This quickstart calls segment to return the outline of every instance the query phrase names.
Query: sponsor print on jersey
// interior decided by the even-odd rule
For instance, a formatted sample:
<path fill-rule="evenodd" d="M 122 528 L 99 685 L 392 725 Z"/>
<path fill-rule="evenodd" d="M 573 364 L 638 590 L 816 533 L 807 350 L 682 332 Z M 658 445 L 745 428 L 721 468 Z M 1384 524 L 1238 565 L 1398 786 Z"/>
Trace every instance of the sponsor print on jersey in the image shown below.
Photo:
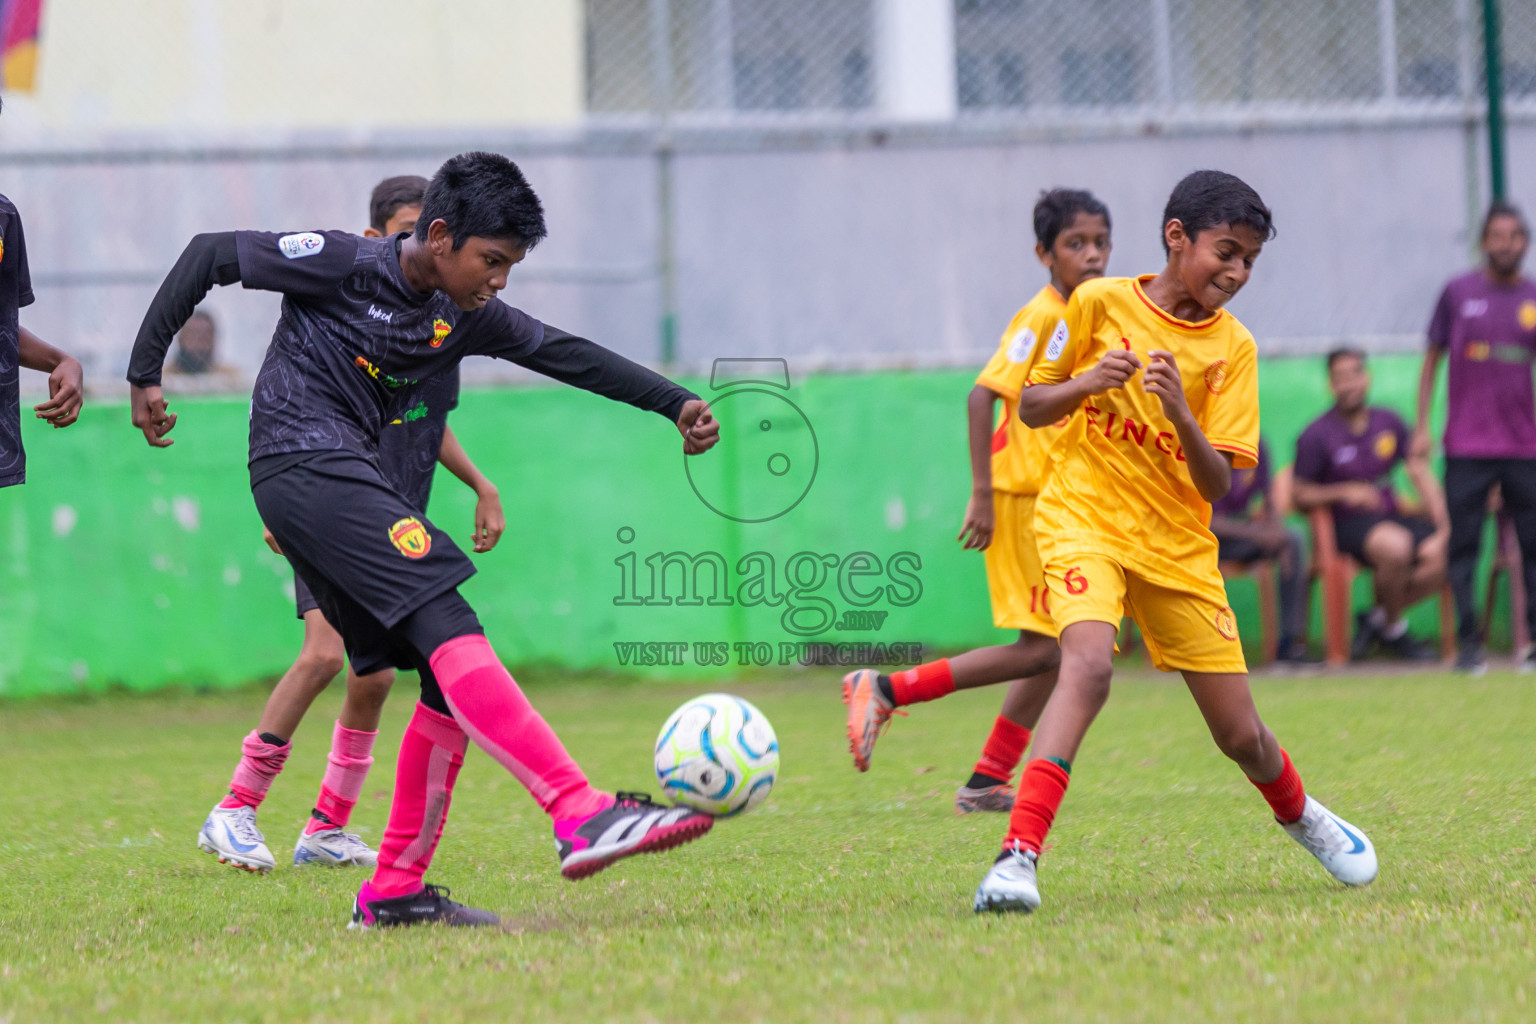
<path fill-rule="evenodd" d="M 433 330 L 434 336 L 430 344 L 433 348 L 440 347 L 453 328 L 451 324 L 440 318 L 435 318 L 433 324 Z"/>
<path fill-rule="evenodd" d="M 281 236 L 277 243 L 280 250 L 285 257 L 291 260 L 306 257 L 319 253 L 324 248 L 325 240 L 320 234 L 312 232 L 305 232 Z"/>
<path fill-rule="evenodd" d="M 396 522 L 389 530 L 389 538 L 393 545 L 407 558 L 416 559 L 423 558 L 431 549 L 431 538 L 422 522 L 415 517 L 408 517 Z"/>
<path fill-rule="evenodd" d="M 1059 320 L 1049 339 L 1045 352 L 1046 360 L 1055 361 L 1062 355 L 1069 339 L 1069 331 L 1065 320 Z"/>
<path fill-rule="evenodd" d="M 362 356 L 356 356 L 355 365 L 384 386 L 392 390 L 417 383 L 413 380 L 396 378 L 386 373 Z"/>
<path fill-rule="evenodd" d="M 1234 641 L 1238 639 L 1238 634 L 1234 614 L 1230 608 L 1223 608 L 1217 612 L 1214 618 L 1214 624 L 1219 634 L 1228 641 Z"/>
<path fill-rule="evenodd" d="M 1023 363 L 1028 360 L 1037 342 L 1037 335 L 1028 327 L 1024 327 L 1014 335 L 1007 352 L 1007 357 L 1011 363 Z"/>
<path fill-rule="evenodd" d="M 1217 360 L 1208 366 L 1204 375 L 1205 386 L 1212 395 L 1220 395 L 1227 372 L 1227 362 L 1223 360 Z"/>

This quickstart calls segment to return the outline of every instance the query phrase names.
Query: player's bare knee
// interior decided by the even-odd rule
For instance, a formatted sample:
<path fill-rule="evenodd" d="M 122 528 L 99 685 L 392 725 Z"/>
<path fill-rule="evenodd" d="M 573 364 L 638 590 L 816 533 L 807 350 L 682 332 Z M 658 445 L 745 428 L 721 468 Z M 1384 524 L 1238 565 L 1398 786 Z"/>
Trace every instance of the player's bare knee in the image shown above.
<path fill-rule="evenodd" d="M 1230 759 L 1242 766 L 1257 765 L 1263 761 L 1268 744 L 1272 742 L 1268 730 L 1257 715 L 1223 724 L 1213 730 L 1213 736 L 1220 750 Z"/>
<path fill-rule="evenodd" d="M 394 682 L 394 672 L 390 668 L 381 671 L 363 675 L 349 674 L 347 682 L 347 701 L 373 708 L 383 707 Z"/>
<path fill-rule="evenodd" d="M 312 680 L 317 688 L 323 688 L 345 669 L 346 665 L 344 651 L 339 644 L 333 650 L 324 645 L 312 645 L 306 644 L 296 661 L 296 665 L 307 680 Z"/>
<path fill-rule="evenodd" d="M 1056 639 L 1042 634 L 1025 631 L 1011 646 L 1016 659 L 1015 674 L 1021 678 L 1036 675 L 1059 668 L 1062 653 Z"/>
<path fill-rule="evenodd" d="M 1113 672 L 1112 653 L 1079 650 L 1062 652 L 1060 658 L 1062 682 L 1067 682 L 1078 699 L 1101 706 L 1108 700 Z"/>

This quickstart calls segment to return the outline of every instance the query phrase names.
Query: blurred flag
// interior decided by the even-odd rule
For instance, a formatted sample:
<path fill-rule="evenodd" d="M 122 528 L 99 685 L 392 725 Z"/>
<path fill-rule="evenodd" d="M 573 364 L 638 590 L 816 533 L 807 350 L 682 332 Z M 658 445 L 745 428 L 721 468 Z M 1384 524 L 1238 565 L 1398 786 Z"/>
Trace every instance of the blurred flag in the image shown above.
<path fill-rule="evenodd" d="M 33 90 L 36 67 L 40 16 L 43 0 L 0 0 L 0 65 L 3 69 L 3 85 L 6 90 L 29 91 Z"/>

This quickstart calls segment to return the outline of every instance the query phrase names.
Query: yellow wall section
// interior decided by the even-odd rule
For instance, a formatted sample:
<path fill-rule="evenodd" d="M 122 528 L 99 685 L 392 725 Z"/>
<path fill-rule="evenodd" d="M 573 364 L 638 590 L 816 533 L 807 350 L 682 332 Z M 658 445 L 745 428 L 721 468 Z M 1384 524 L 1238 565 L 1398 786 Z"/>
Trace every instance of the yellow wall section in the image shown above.
<path fill-rule="evenodd" d="M 579 0 L 51 0 L 45 7 L 34 110 L 47 128 L 132 128 L 511 125 L 568 123 L 582 115 L 582 10 Z"/>

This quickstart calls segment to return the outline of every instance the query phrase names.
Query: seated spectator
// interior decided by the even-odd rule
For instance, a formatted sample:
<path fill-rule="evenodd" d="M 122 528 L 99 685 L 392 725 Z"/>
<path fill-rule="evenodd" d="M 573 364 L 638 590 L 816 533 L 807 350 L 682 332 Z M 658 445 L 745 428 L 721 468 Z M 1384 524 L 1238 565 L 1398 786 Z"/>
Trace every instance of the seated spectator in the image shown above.
<path fill-rule="evenodd" d="M 1246 565 L 1265 560 L 1274 560 L 1278 566 L 1281 631 L 1276 650 L 1276 661 L 1294 664 L 1311 664 L 1321 660 L 1309 654 L 1305 641 L 1309 610 L 1309 579 L 1303 556 L 1302 537 L 1298 531 L 1283 524 L 1283 510 L 1272 494 L 1267 444 L 1260 439 L 1256 467 L 1233 471 L 1231 489 L 1223 499 L 1213 504 L 1210 528 L 1219 543 L 1219 559 Z"/>
<path fill-rule="evenodd" d="M 165 383 L 170 390 L 199 391 L 240 390 L 245 386 L 244 378 L 238 369 L 220 364 L 217 357 L 217 327 L 211 315 L 200 309 L 194 311 L 177 336 L 173 356 L 165 369 L 167 376 L 173 378 Z"/>
<path fill-rule="evenodd" d="M 1431 660 L 1435 655 L 1429 645 L 1408 636 L 1405 612 L 1411 605 L 1444 588 L 1449 527 L 1444 499 L 1423 453 L 1410 453 L 1410 435 L 1404 420 L 1392 410 L 1367 406 L 1370 381 L 1364 352 L 1341 347 L 1327 357 L 1329 385 L 1335 406 L 1308 426 L 1298 440 L 1294 472 L 1294 497 L 1302 510 L 1330 507 L 1339 549 L 1373 571 L 1376 605 L 1358 615 L 1350 657 L 1362 660 L 1378 646 L 1391 656 L 1407 660 Z M 1392 489 L 1391 472 L 1404 458 L 1408 476 L 1428 516 L 1408 514 Z"/>

